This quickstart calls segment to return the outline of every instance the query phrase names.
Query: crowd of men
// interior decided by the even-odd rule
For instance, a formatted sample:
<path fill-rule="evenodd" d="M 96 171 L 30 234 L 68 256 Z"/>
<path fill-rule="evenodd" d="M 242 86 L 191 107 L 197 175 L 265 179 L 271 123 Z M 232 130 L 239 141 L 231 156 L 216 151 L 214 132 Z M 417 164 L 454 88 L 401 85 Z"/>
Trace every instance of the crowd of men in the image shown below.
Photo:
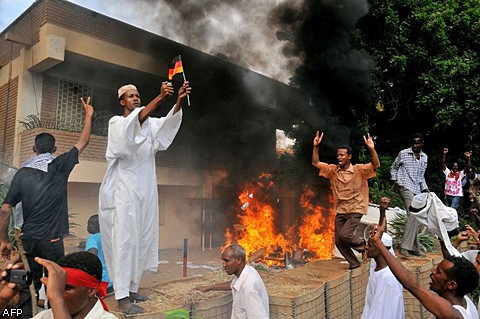
<path fill-rule="evenodd" d="M 0 252 L 7 261 L 0 288 L 0 309 L 21 309 L 20 319 L 34 317 L 32 294 L 28 288 L 7 280 L 9 272 L 29 266 L 37 296 L 42 284 L 46 286 L 50 309 L 37 314 L 34 318 L 114 318 L 103 301 L 108 289 L 113 290 L 120 311 L 129 316 L 145 312 L 138 303 L 148 299 L 137 292 L 143 273 L 157 270 L 158 264 L 158 200 L 155 170 L 155 153 L 167 149 L 174 140 L 182 121 L 182 104 L 192 90 L 186 81 L 179 90 L 176 103 L 165 117 L 157 118 L 149 116 L 175 91 L 170 83 L 163 82 L 157 97 L 142 108 L 138 89 L 130 83 L 118 89 L 118 98 L 124 114 L 110 118 L 106 156 L 108 166 L 99 193 L 99 213 L 90 219 L 88 251 L 65 255 L 63 238 L 68 232 L 67 180 L 78 161 L 79 155 L 89 143 L 93 112 L 90 98 L 82 101 L 85 112 L 84 126 L 77 143 L 66 153 L 54 158 L 55 138 L 46 132 L 36 136 L 33 150 L 36 155 L 24 163 L 14 178 L 0 210 Z M 406 258 L 424 255 L 419 240 L 419 230 L 425 229 L 439 238 L 445 259 L 432 270 L 430 288 L 431 292 L 417 281 L 395 256 L 392 237 L 388 235 L 385 211 L 389 204 L 389 198 L 381 198 L 379 224 L 372 225 L 368 238 L 360 238 L 355 233 L 363 215 L 367 214 L 369 201 L 368 179 L 374 177 L 381 164 L 371 134 L 362 137 L 372 160 L 365 164 L 352 164 L 352 149 L 346 144 L 336 149 L 336 164 L 320 162 L 319 151 L 324 134 L 317 131 L 313 141 L 312 165 L 319 169 L 319 176 L 329 179 L 334 200 L 335 222 L 335 245 L 352 269 L 358 268 L 367 257 L 372 259 L 362 318 L 404 318 L 403 295 L 402 287 L 409 291 L 437 318 L 478 318 L 478 311 L 469 296 L 476 288 L 479 280 L 480 259 L 479 250 L 460 253 L 456 249 L 461 242 L 473 238 L 478 244 L 480 235 L 471 227 L 459 230 L 456 210 L 460 205 L 466 178 L 471 178 L 470 152 L 465 152 L 467 166 L 460 172 L 458 163 L 453 163 L 449 169 L 446 164 L 447 148 L 443 151 L 442 169 L 445 175 L 445 202 L 429 191 L 425 178 L 428 156 L 422 151 L 423 135 L 412 135 L 410 147 L 401 150 L 391 166 L 391 179 L 403 198 L 407 216 L 399 253 Z M 232 318 L 269 318 L 269 301 L 267 291 L 259 273 L 246 262 L 247 251 L 235 244 L 223 249 L 222 258 L 224 269 L 234 280 L 215 285 L 196 287 L 199 291 L 230 290 L 233 297 Z M 26 259 L 19 261 L 8 238 L 11 207 L 16 207 L 23 220 L 22 239 Z M 470 211 L 478 213 L 478 206 L 472 206 Z M 454 234 L 456 238 L 452 244 L 450 239 Z M 475 177 L 468 182 L 475 185 Z"/>
<path fill-rule="evenodd" d="M 15 175 L 0 210 L 0 252 L 5 260 L 14 258 L 14 250 L 9 238 L 11 207 L 17 207 L 16 213 L 22 216 L 21 239 L 26 258 L 23 262 L 30 268 L 37 298 L 43 282 L 47 287 L 47 297 L 53 310 L 49 316 L 42 312 L 34 318 L 49 318 L 54 315 L 58 318 L 91 318 L 110 318 L 109 314 L 97 310 L 96 292 L 105 292 L 109 284 L 101 282 L 103 269 L 98 255 L 104 257 L 113 286 L 119 310 L 128 315 L 143 313 L 144 309 L 135 303 L 148 299 L 138 294 L 141 275 L 149 271 L 156 271 L 158 264 L 158 206 L 155 161 L 155 152 L 169 148 L 179 129 L 182 121 L 182 104 L 192 90 L 187 81 L 178 89 L 178 96 L 175 104 L 166 116 L 159 118 L 149 116 L 175 92 L 171 82 L 163 82 L 158 95 L 145 106 L 141 106 L 140 94 L 133 84 L 123 85 L 118 91 L 118 100 L 124 114 L 110 118 L 107 150 L 106 155 L 108 167 L 100 191 L 98 222 L 101 230 L 101 251 L 98 240 L 89 247 L 89 257 L 100 262 L 100 278 L 90 278 L 68 269 L 73 267 L 60 267 L 65 254 L 63 237 L 69 234 L 67 196 L 68 177 L 78 162 L 79 155 L 89 143 L 94 111 L 89 98 L 81 100 L 85 113 L 84 124 L 78 141 L 71 150 L 57 157 L 52 154 L 56 152 L 55 139 L 51 134 L 43 133 L 36 136 L 33 150 L 36 155 L 24 163 Z M 18 290 L 19 300 L 14 307 L 19 310 L 20 318 L 31 318 L 36 311 L 29 287 L 25 286 L 19 290 L 18 286 L 7 284 L 2 287 L 5 299 Z M 77 291 L 86 285 L 90 290 L 75 296 L 86 307 L 81 310 L 68 307 L 72 291 Z M 48 281 L 44 276 L 46 267 L 48 271 Z M 57 289 L 51 289 L 54 284 Z"/>
<path fill-rule="evenodd" d="M 335 222 L 335 243 L 339 251 L 349 263 L 349 269 L 360 267 L 360 262 L 353 250 L 372 258 L 372 266 L 368 283 L 362 319 L 390 318 L 405 318 L 401 286 L 414 295 L 435 318 L 479 318 L 478 311 L 469 295 L 478 287 L 479 275 L 476 267 L 477 263 L 478 250 L 462 256 L 451 242 L 451 237 L 458 234 L 457 239 L 461 241 L 466 235 L 459 234 L 459 224 L 457 210 L 462 195 L 462 180 L 470 170 L 470 152 L 464 152 L 468 163 L 463 171 L 459 171 L 458 163 L 453 163 L 451 171 L 446 165 L 446 156 L 448 149 L 444 149 L 442 166 L 445 177 L 445 200 L 441 200 L 434 193 L 429 191 L 425 177 L 429 157 L 422 151 L 424 140 L 422 134 L 412 134 L 410 147 L 401 150 L 390 167 L 391 178 L 396 188 L 403 198 L 407 216 L 400 245 L 400 255 L 407 258 L 424 255 L 419 240 L 419 231 L 423 230 L 432 234 L 440 240 L 444 257 L 443 261 L 432 270 L 430 288 L 431 292 L 420 283 L 413 274 L 408 271 L 394 255 L 392 239 L 386 232 L 385 210 L 388 205 L 388 199 L 382 198 L 379 223 L 371 226 L 369 238 L 360 238 L 355 235 L 355 230 L 363 215 L 366 214 L 369 201 L 368 192 L 368 179 L 375 176 L 375 171 L 381 164 L 375 151 L 373 139 L 368 135 L 363 138 L 371 156 L 371 162 L 367 164 L 351 164 L 352 149 L 345 145 L 338 147 L 336 153 L 337 164 L 329 164 L 319 161 L 319 146 L 323 138 L 323 133 L 317 132 L 313 142 L 312 165 L 319 169 L 319 175 L 329 179 L 334 200 Z"/>

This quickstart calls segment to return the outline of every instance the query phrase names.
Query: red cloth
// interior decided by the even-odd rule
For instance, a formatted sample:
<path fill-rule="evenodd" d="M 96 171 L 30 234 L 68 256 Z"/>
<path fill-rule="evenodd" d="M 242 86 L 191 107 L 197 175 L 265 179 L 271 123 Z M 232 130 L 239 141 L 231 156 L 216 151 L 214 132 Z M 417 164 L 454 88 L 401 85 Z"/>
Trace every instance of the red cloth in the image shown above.
<path fill-rule="evenodd" d="M 108 306 L 104 303 L 103 298 L 106 297 L 106 290 L 108 286 L 108 282 L 103 282 L 99 280 L 93 276 L 79 269 L 65 267 L 61 267 L 66 271 L 67 276 L 66 281 L 67 285 L 84 287 L 91 288 L 97 288 L 97 296 L 102 304 L 103 308 L 108 312 Z"/>
<path fill-rule="evenodd" d="M 457 171 L 457 172 L 450 171 L 449 176 L 451 178 L 455 178 L 455 180 L 458 180 L 460 175 L 460 172 Z"/>

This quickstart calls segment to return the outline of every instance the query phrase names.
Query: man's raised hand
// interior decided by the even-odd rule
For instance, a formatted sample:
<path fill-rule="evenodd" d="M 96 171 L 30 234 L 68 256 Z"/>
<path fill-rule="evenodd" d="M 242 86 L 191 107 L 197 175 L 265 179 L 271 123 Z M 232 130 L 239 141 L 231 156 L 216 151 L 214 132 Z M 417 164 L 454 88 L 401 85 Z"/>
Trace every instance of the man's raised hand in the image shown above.
<path fill-rule="evenodd" d="M 313 141 L 313 145 L 314 147 L 319 145 L 321 142 L 323 138 L 323 134 L 324 134 L 322 131 L 321 136 L 318 130 L 316 133 L 316 135 Z"/>
<path fill-rule="evenodd" d="M 83 97 L 81 97 L 81 101 L 83 105 L 84 109 L 86 113 L 86 116 L 93 116 L 94 112 L 93 106 L 91 105 L 90 104 L 90 97 L 88 97 L 86 103 Z"/>
<path fill-rule="evenodd" d="M 385 209 L 385 211 L 388 207 L 390 203 L 390 199 L 387 197 L 382 197 L 379 205 L 381 209 Z"/>
<path fill-rule="evenodd" d="M 365 135 L 363 136 L 364 140 L 365 143 L 368 148 L 374 148 L 374 143 L 373 138 L 369 135 L 371 134 L 367 133 L 367 138 Z"/>
<path fill-rule="evenodd" d="M 172 84 L 166 81 L 164 82 L 162 82 L 162 83 L 160 91 L 160 96 L 164 97 L 162 98 L 167 98 L 173 95 L 174 91 Z"/>

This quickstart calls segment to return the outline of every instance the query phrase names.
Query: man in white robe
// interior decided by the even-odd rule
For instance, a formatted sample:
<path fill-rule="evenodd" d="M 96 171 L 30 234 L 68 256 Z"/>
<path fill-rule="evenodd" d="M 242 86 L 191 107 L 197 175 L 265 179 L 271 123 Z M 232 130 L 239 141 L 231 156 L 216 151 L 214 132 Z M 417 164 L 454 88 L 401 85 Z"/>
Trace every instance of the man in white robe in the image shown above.
<path fill-rule="evenodd" d="M 143 308 L 133 303 L 135 301 L 145 301 L 144 297 L 137 294 L 142 274 L 157 271 L 158 259 L 159 219 L 155 155 L 157 151 L 165 150 L 170 146 L 180 127 L 182 119 L 182 104 L 191 90 L 187 81 L 179 90 L 176 104 L 164 118 L 150 118 L 150 114 L 164 101 L 174 93 L 172 85 L 165 81 L 161 87 L 160 94 L 144 107 L 140 107 L 140 96 L 135 86 L 129 84 L 120 88 L 118 92 L 119 101 L 124 110 L 123 116 L 113 116 L 109 121 L 108 142 L 106 154 L 107 170 L 100 189 L 99 200 L 99 218 L 102 243 L 106 262 L 120 310 L 127 314 L 135 314 L 143 312 Z"/>

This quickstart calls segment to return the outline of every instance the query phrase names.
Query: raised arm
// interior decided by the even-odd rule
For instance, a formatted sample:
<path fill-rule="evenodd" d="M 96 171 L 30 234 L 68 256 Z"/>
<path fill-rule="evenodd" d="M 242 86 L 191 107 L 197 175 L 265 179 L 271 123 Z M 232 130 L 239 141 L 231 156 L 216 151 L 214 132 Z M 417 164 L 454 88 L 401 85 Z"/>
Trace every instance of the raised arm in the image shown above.
<path fill-rule="evenodd" d="M 445 171 L 447 167 L 446 164 L 446 155 L 448 152 L 449 151 L 448 148 L 444 148 L 443 150 L 442 163 L 442 170 Z"/>
<path fill-rule="evenodd" d="M 467 160 L 467 164 L 464 169 L 464 173 L 465 175 L 468 174 L 469 170 L 471 166 L 471 152 L 469 151 L 465 152 L 464 154 Z"/>
<path fill-rule="evenodd" d="M 406 269 L 396 257 L 392 256 L 381 241 L 381 237 L 383 233 L 383 227 L 379 225 L 372 237 L 370 242 L 377 248 L 385 259 L 390 269 L 402 286 L 418 299 L 422 305 L 439 319 L 444 318 L 461 318 L 459 312 L 453 308 L 451 303 L 449 301 L 442 297 L 435 295 L 422 285 L 413 274 Z"/>
<path fill-rule="evenodd" d="M 178 93 L 177 102 L 176 100 L 175 108 L 173 114 L 177 113 L 181 108 L 185 99 L 191 92 L 191 88 L 188 81 L 187 80 L 179 90 Z"/>
<path fill-rule="evenodd" d="M 391 200 L 387 197 L 382 197 L 381 200 L 379 207 L 380 215 L 378 224 L 384 227 L 384 231 L 387 232 L 386 212 L 386 211 L 388 208 L 390 201 Z"/>
<path fill-rule="evenodd" d="M 157 109 L 159 105 L 167 99 L 172 95 L 173 95 L 174 91 L 173 86 L 168 82 L 166 81 L 161 83 L 160 94 L 158 95 L 151 101 L 139 112 L 138 117 L 139 121 L 141 124 L 149 117 L 151 113 Z"/>
<path fill-rule="evenodd" d="M 439 243 L 441 248 L 442 254 L 442 255 L 444 259 L 450 256 L 450 252 L 449 254 L 447 247 L 446 249 L 445 242 L 443 240 L 439 239 Z M 455 244 L 454 247 L 456 248 Z M 453 243 L 452 244 L 453 246 Z"/>
<path fill-rule="evenodd" d="M 86 103 L 83 98 L 82 96 L 81 101 L 82 103 L 85 111 L 85 115 L 84 124 L 78 141 L 75 145 L 75 146 L 78 150 L 79 155 L 85 148 L 89 143 L 92 124 L 92 119 L 94 112 L 93 106 L 91 105 L 90 104 L 90 97 L 88 97 Z"/>
<path fill-rule="evenodd" d="M 323 131 L 320 136 L 319 130 L 318 132 L 317 130 L 316 135 L 313 141 L 313 146 L 312 161 L 312 165 L 320 169 L 319 152 L 319 146 L 323 138 Z"/>
<path fill-rule="evenodd" d="M 367 147 L 370 153 L 371 157 L 371 162 L 374 170 L 378 169 L 380 166 L 380 161 L 377 153 L 374 146 L 374 142 L 369 133 L 368 132 L 367 137 L 363 136 L 365 144 Z"/>
<path fill-rule="evenodd" d="M 41 278 L 41 282 L 46 286 L 47 290 L 47 296 L 52 309 L 54 318 L 68 319 L 72 317 L 69 310 L 66 305 L 64 296 L 66 283 L 66 271 L 54 262 L 44 259 L 35 256 L 35 261 L 39 264 L 46 268 L 48 272 L 48 277 Z"/>
<path fill-rule="evenodd" d="M 466 232 L 463 230 L 457 234 L 456 239 L 452 242 L 452 246 L 455 248 L 458 248 L 462 242 L 463 242 L 469 239 L 470 235 Z M 444 247 L 446 250 L 445 243 L 442 241 L 440 241 L 442 251 L 444 258 L 445 258 L 451 255 L 450 254 L 447 249 L 445 253 L 444 251 Z"/>

